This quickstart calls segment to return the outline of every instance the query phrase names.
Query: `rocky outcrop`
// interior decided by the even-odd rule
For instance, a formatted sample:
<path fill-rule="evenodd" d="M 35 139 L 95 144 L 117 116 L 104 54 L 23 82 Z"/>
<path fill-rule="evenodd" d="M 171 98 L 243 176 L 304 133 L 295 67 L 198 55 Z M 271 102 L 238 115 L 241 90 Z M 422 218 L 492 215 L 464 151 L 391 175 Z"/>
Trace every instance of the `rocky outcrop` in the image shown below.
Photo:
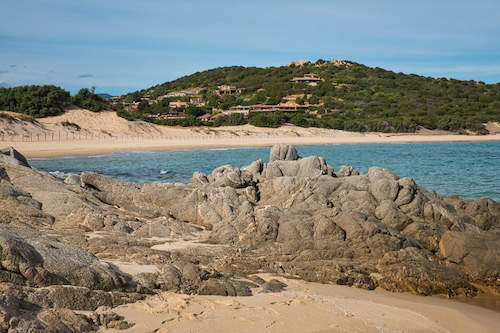
<path fill-rule="evenodd" d="M 12 147 L 8 147 L 0 150 L 0 163 L 3 163 L 13 165 L 18 165 L 30 168 L 30 166 L 28 162 L 24 156 Z"/>
<path fill-rule="evenodd" d="M 309 280 L 340 283 L 371 289 L 379 286 L 392 290 L 428 294 L 440 293 L 473 295 L 477 289 L 470 283 L 478 283 L 494 287 L 500 269 L 493 263 L 497 249 L 492 242 L 483 241 L 481 251 L 475 246 L 476 254 L 466 249 L 466 242 L 455 239 L 450 246 L 451 234 L 473 239 L 498 239 L 497 222 L 499 218 L 498 203 L 483 200 L 471 201 L 441 197 L 417 186 L 411 178 L 401 178 L 388 170 L 377 167 L 370 168 L 366 174 L 361 174 L 351 167 L 343 167 L 336 175 L 321 157 L 299 158 L 293 148 L 284 145 L 273 147 L 269 163 L 255 162 L 244 168 L 225 166 L 216 169 L 208 176 L 196 173 L 189 185 L 150 185 L 131 190 L 127 184 L 104 186 L 91 182 L 90 186 L 99 190 L 106 202 L 114 204 L 133 203 L 142 209 L 160 211 L 182 221 L 187 221 L 211 230 L 210 242 L 234 245 L 249 255 L 266 259 L 249 266 L 251 259 L 243 255 L 232 259 L 234 268 L 240 262 L 250 267 L 297 275 Z M 456 246 L 472 258 L 480 255 L 483 259 L 477 262 L 457 253 Z M 183 203 L 168 198 L 184 197 Z M 487 236 L 482 235 L 478 227 L 488 231 Z M 128 190 L 114 190 L 122 186 Z"/>
<path fill-rule="evenodd" d="M 269 161 L 270 163 L 277 160 L 293 160 L 291 161 L 297 160 L 300 158 L 296 150 L 293 146 L 284 144 L 279 144 L 271 147 Z"/>
<path fill-rule="evenodd" d="M 300 158 L 293 147 L 283 145 L 272 148 L 269 164 L 256 161 L 245 167 L 221 166 L 208 175 L 195 172 L 189 184 L 134 184 L 89 172 L 65 181 L 16 163 L 0 161 L 0 317 L 0 331 L 92 331 L 99 327 L 124 327 L 134 324 L 124 322 L 111 312 L 98 310 L 102 306 L 113 306 L 137 300 L 160 291 L 233 296 L 251 295 L 254 288 L 260 287 L 263 292 L 277 292 L 286 287 L 275 281 L 264 281 L 252 274 L 262 272 L 294 276 L 310 281 L 341 284 L 368 289 L 380 287 L 388 290 L 426 295 L 438 294 L 474 296 L 482 286 L 499 292 L 500 204 L 490 199 L 464 200 L 456 196 L 443 197 L 419 187 L 411 178 L 401 178 L 385 168 L 373 167 L 363 174 L 348 166 L 335 173 L 323 158 L 314 156 Z M 76 314 L 73 310 L 95 311 L 87 316 Z M 140 268 L 127 270 L 128 266 Z"/>
<path fill-rule="evenodd" d="M 101 262 L 89 252 L 77 247 L 51 239 L 31 229 L 24 229 L 5 226 L 0 226 L 0 259 L 3 276 L 2 281 L 15 282 L 22 281 L 29 285 L 42 286 L 58 284 L 68 284 L 102 290 L 112 290 L 122 288 L 126 283 L 125 278 L 111 267 Z"/>

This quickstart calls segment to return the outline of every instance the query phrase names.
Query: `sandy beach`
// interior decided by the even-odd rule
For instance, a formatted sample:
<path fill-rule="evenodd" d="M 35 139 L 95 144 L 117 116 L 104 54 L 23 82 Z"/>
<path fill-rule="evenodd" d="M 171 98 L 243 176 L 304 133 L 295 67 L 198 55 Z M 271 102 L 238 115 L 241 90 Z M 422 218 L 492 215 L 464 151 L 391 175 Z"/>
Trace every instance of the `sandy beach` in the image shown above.
<path fill-rule="evenodd" d="M 120 332 L 360 332 L 495 332 L 500 326 L 500 317 L 498 313 L 490 310 L 435 297 L 421 297 L 404 294 L 396 294 L 380 290 L 371 291 L 335 285 L 318 284 L 263 274 L 265 280 L 276 279 L 287 284 L 286 290 L 280 293 L 258 293 L 254 296 L 242 297 L 200 296 L 165 293 L 149 297 L 146 300 L 117 307 L 113 310 L 135 325 L 129 329 Z M 116 332 L 112 328 L 101 332 Z"/>
<path fill-rule="evenodd" d="M 12 146 L 29 158 L 45 158 L 75 155 L 106 154 L 115 152 L 147 150 L 178 150 L 202 148 L 218 148 L 269 146 L 280 143 L 296 145 L 335 144 L 365 144 L 388 143 L 413 143 L 436 142 L 468 142 L 491 141 L 500 141 L 500 135 L 476 136 L 451 135 L 431 136 L 404 135 L 398 136 L 380 136 L 368 134 L 355 136 L 334 135 L 330 137 L 322 136 L 300 137 L 289 137 L 285 136 L 267 137 L 250 136 L 246 137 L 230 137 L 192 136 L 185 139 L 118 138 L 107 142 L 89 140 L 54 142 L 3 142 L 3 146 Z"/>
<path fill-rule="evenodd" d="M 279 128 L 260 128 L 249 125 L 226 127 L 183 128 L 160 126 L 140 121 L 131 122 L 119 117 L 113 112 L 95 113 L 80 109 L 72 109 L 60 116 L 44 118 L 34 122 L 20 121 L 10 123 L 0 118 L 0 138 L 2 146 L 12 146 L 30 158 L 41 158 L 74 155 L 103 154 L 122 151 L 155 150 L 174 150 L 204 148 L 259 146 L 269 146 L 279 143 L 298 145 L 329 144 L 365 144 L 388 143 L 439 142 L 457 142 L 500 141 L 500 126 L 496 124 L 488 124 L 491 135 L 458 135 L 450 132 L 422 130 L 415 134 L 399 133 L 364 133 L 315 128 L 305 128 L 294 126 L 283 126 Z"/>

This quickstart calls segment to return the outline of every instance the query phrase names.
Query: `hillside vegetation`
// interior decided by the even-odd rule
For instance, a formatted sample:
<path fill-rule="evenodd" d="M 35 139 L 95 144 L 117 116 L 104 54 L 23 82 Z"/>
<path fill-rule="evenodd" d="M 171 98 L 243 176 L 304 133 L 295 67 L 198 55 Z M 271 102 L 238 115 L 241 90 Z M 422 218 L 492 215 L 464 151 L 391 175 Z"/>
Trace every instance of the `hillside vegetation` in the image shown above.
<path fill-rule="evenodd" d="M 0 88 L 0 109 L 23 114 L 38 118 L 58 115 L 64 112 L 64 108 L 72 104 L 96 112 L 104 109 L 108 106 L 103 99 L 90 90 L 85 88 L 80 90 L 74 97 L 70 97 L 70 93 L 57 86 L 49 85 L 39 86 L 35 85 L 29 86 L 22 86 L 11 88 Z"/>
<path fill-rule="evenodd" d="M 454 131 L 465 130 L 484 131 L 483 123 L 490 121 L 500 121 L 500 84 L 487 84 L 475 81 L 466 81 L 442 78 L 437 79 L 410 74 L 397 73 L 379 68 L 372 68 L 352 62 L 335 63 L 320 60 L 315 63 L 307 63 L 301 66 L 287 66 L 263 68 L 237 66 L 218 68 L 200 72 L 123 96 L 122 102 L 138 102 L 145 97 L 155 99 L 170 92 L 196 87 L 204 88 L 200 93 L 206 102 L 205 107 L 190 107 L 187 113 L 188 118 L 174 121 L 148 119 L 145 114 L 171 112 L 167 104 L 173 100 L 183 101 L 187 98 L 169 98 L 154 104 L 140 103 L 138 110 L 127 111 L 118 107 L 119 114 L 130 119 L 138 118 L 160 123 L 188 125 L 200 125 L 195 116 L 217 109 L 226 110 L 235 105 L 278 104 L 284 101 L 284 96 L 299 95 L 294 102 L 311 106 L 307 110 L 293 113 L 251 114 L 243 120 L 240 115 L 222 117 L 207 125 L 221 125 L 227 122 L 250 123 L 259 126 L 275 127 L 287 122 L 306 127 L 310 126 L 357 131 L 412 132 L 421 127 Z M 308 73 L 318 74 L 323 80 L 315 86 L 292 82 L 292 78 L 302 76 Z M 231 85 L 245 90 L 240 94 L 218 96 L 212 92 L 220 85 Z"/>

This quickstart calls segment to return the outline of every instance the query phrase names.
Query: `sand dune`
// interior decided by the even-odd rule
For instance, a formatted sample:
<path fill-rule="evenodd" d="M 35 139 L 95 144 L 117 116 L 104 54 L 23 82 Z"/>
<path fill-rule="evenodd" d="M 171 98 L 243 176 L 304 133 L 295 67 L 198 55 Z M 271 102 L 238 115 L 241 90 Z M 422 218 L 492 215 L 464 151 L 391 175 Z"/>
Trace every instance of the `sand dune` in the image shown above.
<path fill-rule="evenodd" d="M 364 133 L 315 128 L 305 128 L 289 125 L 274 129 L 256 127 L 249 125 L 212 128 L 208 127 L 197 127 L 185 128 L 161 126 L 141 121 L 129 121 L 119 117 L 112 111 L 96 113 L 86 110 L 73 108 L 59 116 L 45 118 L 33 121 L 5 119 L 0 117 L 0 141 L 3 146 L 11 145 L 29 157 L 50 157 L 66 155 L 108 153 L 119 151 L 177 149 L 204 148 L 215 147 L 268 146 L 279 143 L 285 143 L 297 145 L 318 144 L 381 143 L 416 142 L 477 141 L 500 140 L 500 126 L 496 123 L 488 123 L 487 126 L 494 135 L 475 136 L 471 135 L 458 135 L 448 132 L 423 130 L 416 134 L 398 133 Z"/>

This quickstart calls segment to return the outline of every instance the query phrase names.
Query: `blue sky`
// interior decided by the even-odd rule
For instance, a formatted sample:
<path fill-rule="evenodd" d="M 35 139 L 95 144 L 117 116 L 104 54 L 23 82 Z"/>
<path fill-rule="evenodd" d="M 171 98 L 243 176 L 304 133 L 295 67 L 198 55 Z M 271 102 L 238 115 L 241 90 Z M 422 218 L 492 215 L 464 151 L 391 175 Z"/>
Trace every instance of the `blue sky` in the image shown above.
<path fill-rule="evenodd" d="M 341 1 L 331 0 L 287 1 L 171 0 L 79 0 L 1 0 L 0 5 L 0 86 L 11 86 L 29 84 L 55 84 L 74 92 L 83 87 L 96 86 L 98 92 L 118 94 L 149 87 L 194 72 L 221 66 L 236 65 L 268 67 L 282 65 L 294 60 L 345 59 L 393 70 L 429 76 L 479 80 L 491 83 L 500 81 L 500 0 L 410 1 L 361 0 Z"/>

